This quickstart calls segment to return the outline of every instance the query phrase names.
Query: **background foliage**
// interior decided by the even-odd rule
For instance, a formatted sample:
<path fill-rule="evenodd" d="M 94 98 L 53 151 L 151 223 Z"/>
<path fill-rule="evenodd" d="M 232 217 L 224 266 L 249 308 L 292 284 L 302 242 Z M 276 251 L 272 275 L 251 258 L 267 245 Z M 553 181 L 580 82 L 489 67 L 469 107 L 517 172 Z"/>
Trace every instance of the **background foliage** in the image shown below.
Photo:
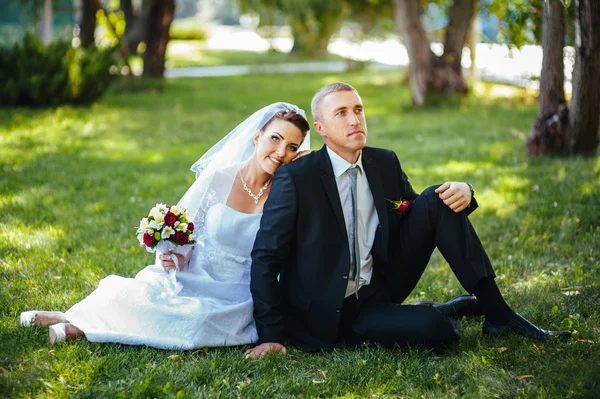
<path fill-rule="evenodd" d="M 88 104 L 99 98 L 107 88 L 114 75 L 110 74 L 110 69 L 116 62 L 111 48 L 105 49 L 95 48 L 85 49 L 72 47 L 70 41 L 58 40 L 46 47 L 34 34 L 26 33 L 22 39 L 11 47 L 0 47 L 0 106 L 55 106 L 68 103 L 77 104 Z"/>

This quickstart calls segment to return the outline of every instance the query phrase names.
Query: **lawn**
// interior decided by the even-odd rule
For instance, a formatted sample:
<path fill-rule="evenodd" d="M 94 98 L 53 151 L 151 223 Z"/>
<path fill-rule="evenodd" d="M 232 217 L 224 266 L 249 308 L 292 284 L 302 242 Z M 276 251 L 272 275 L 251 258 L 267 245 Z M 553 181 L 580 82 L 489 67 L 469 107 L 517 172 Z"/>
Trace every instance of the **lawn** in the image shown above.
<path fill-rule="evenodd" d="M 479 86 L 471 98 L 438 108 L 410 109 L 410 93 L 396 73 L 367 72 L 340 75 L 319 74 L 168 80 L 153 90 L 137 92 L 114 90 L 93 106 L 35 110 L 17 109 L 0 111 L 0 397 L 274 397 L 533 398 L 597 398 L 600 394 L 600 158 L 527 159 L 523 146 L 537 109 L 530 94 L 497 86 Z M 480 207 L 471 217 L 496 269 L 500 288 L 513 308 L 542 326 L 578 331 L 570 342 L 540 344 L 515 336 L 483 337 L 480 318 L 459 320 L 461 343 L 444 354 L 415 349 L 364 346 L 356 350 L 338 349 L 330 354 L 306 354 L 292 348 L 288 356 L 277 355 L 261 360 L 245 360 L 242 348 L 207 348 L 197 351 L 171 351 L 80 341 L 49 347 L 46 328 L 23 328 L 18 325 L 19 312 L 34 309 L 65 310 L 91 292 L 104 276 L 113 273 L 131 277 L 153 259 L 136 241 L 135 228 L 142 216 L 157 202 L 175 203 L 194 179 L 188 167 L 235 125 L 259 107 L 279 100 L 292 102 L 307 110 L 313 93 L 325 83 L 341 79 L 358 87 L 366 107 L 371 145 L 394 149 L 417 190 L 449 179 L 473 182 Z M 427 272 L 408 302 L 422 299 L 445 300 L 463 291 L 440 255 L 435 254 Z M 319 148 L 322 142 L 312 132 L 313 148 Z"/>

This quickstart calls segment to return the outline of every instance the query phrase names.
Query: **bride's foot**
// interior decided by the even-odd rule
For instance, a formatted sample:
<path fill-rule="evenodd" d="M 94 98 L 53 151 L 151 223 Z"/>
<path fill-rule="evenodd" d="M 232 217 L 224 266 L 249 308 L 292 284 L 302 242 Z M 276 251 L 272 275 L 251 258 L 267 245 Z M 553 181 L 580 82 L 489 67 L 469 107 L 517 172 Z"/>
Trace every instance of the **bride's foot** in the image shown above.
<path fill-rule="evenodd" d="M 85 336 L 83 332 L 76 327 L 67 322 L 68 323 L 60 323 L 49 326 L 49 336 L 50 344 L 53 345 L 59 343 L 64 342 L 68 339 L 76 339 Z"/>
<path fill-rule="evenodd" d="M 65 314 L 61 312 L 55 311 L 41 311 L 32 311 L 22 312 L 20 316 L 20 322 L 22 326 L 28 327 L 33 325 L 38 326 L 42 326 L 51 325 L 59 323 L 65 322 Z"/>

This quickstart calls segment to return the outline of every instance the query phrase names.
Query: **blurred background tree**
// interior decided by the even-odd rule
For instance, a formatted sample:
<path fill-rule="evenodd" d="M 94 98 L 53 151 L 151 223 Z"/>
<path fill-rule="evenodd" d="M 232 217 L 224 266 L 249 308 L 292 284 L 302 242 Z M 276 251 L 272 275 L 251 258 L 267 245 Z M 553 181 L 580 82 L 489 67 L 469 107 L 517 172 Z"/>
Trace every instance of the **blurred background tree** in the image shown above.
<path fill-rule="evenodd" d="M 344 0 L 338 1 L 306 0 L 240 0 L 242 12 L 256 12 L 264 23 L 273 24 L 278 13 L 284 17 L 291 30 L 293 41 L 292 52 L 302 54 L 308 57 L 313 58 L 327 54 L 327 46 L 332 36 L 339 31 L 341 24 L 349 17 L 349 2 Z"/>

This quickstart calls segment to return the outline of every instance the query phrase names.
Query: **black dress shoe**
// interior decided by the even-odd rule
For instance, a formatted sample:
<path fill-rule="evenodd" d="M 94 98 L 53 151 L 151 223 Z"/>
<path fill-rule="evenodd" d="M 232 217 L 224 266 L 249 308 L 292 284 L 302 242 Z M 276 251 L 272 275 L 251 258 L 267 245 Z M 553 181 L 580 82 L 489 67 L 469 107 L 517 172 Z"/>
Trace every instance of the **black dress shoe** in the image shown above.
<path fill-rule="evenodd" d="M 571 332 L 567 331 L 554 331 L 541 329 L 533 324 L 517 313 L 515 315 L 506 325 L 499 326 L 495 325 L 485 320 L 482 328 L 483 334 L 495 335 L 507 332 L 513 332 L 526 337 L 539 341 L 546 341 L 550 339 L 567 339 L 571 338 Z"/>
<path fill-rule="evenodd" d="M 444 303 L 436 304 L 430 301 L 419 301 L 414 303 L 414 305 L 429 305 L 434 307 L 439 310 L 447 316 L 453 318 L 461 318 L 464 316 L 481 316 L 483 313 L 476 297 L 472 295 L 459 295 Z"/>

